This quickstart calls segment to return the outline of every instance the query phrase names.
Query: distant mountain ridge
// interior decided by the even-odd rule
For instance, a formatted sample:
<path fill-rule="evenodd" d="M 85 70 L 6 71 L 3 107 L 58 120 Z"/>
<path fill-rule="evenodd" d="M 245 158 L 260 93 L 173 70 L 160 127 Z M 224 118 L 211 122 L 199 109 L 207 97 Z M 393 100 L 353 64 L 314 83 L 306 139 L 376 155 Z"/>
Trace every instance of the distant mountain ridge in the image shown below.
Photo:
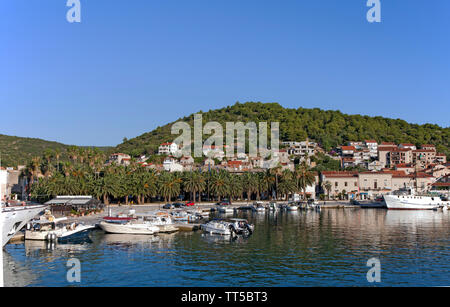
<path fill-rule="evenodd" d="M 434 144 L 439 152 L 445 153 L 450 160 L 450 127 L 444 128 L 434 124 L 410 124 L 403 120 L 386 118 L 378 116 L 374 117 L 358 115 L 350 115 L 344 114 L 339 111 L 299 108 L 295 109 L 283 107 L 277 103 L 247 102 L 205 112 L 199 111 L 203 117 L 203 123 L 211 121 L 217 121 L 225 127 L 226 122 L 280 122 L 280 141 L 301 141 L 307 139 L 318 142 L 326 149 L 342 144 L 348 141 L 362 141 L 368 139 L 374 139 L 379 142 L 412 143 L 418 146 L 425 144 Z M 0 134 L 0 153 L 2 166 L 15 166 L 29 162 L 34 156 L 42 156 L 46 149 L 59 149 L 62 153 L 62 160 L 66 150 L 70 145 L 39 139 L 4 135 Z M 156 153 L 161 143 L 174 140 L 177 136 L 171 134 L 171 126 L 175 121 L 126 141 L 114 147 L 97 147 L 108 153 L 114 151 L 127 153 L 133 156 Z M 188 122 L 192 128 L 194 114 L 176 120 Z"/>
<path fill-rule="evenodd" d="M 426 124 L 422 125 L 412 124 L 400 119 L 394 119 L 377 116 L 373 117 L 369 116 L 344 114 L 339 111 L 300 108 L 295 109 L 283 107 L 277 103 L 268 103 L 254 102 L 238 103 L 224 108 L 201 112 L 204 124 L 209 121 L 217 121 L 225 127 L 225 122 L 261 122 L 280 122 L 280 141 L 301 141 L 307 138 L 320 143 L 326 149 L 340 145 L 348 141 L 359 141 L 374 139 L 379 142 L 413 143 L 417 146 L 424 144 L 435 144 L 438 151 L 450 156 L 450 127 L 444 128 L 434 124 Z M 151 154 L 156 152 L 158 147 L 161 143 L 174 140 L 177 136 L 170 133 L 173 122 L 128 140 L 117 146 L 116 150 L 136 156 L 140 154 Z M 194 113 L 178 120 L 185 121 L 193 127 Z"/>

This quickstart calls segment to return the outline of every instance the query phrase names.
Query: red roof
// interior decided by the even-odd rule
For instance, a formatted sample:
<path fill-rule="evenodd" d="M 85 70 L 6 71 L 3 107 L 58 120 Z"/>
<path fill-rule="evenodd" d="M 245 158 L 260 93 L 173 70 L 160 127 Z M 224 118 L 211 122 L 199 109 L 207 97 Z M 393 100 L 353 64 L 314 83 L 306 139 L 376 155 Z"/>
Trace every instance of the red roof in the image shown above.
<path fill-rule="evenodd" d="M 421 152 L 436 152 L 434 150 L 428 149 L 416 149 L 418 150 L 414 150 L 412 151 L 416 153 Z"/>
<path fill-rule="evenodd" d="M 353 146 L 342 146 L 341 149 L 344 150 L 355 150 L 357 149 Z"/>
<path fill-rule="evenodd" d="M 174 143 L 170 142 L 165 142 L 167 143 L 163 143 L 159 146 L 168 146 Z"/>
<path fill-rule="evenodd" d="M 395 146 L 397 145 L 393 142 L 383 142 L 379 145 L 382 146 Z"/>
<path fill-rule="evenodd" d="M 409 148 L 401 148 L 395 147 L 397 148 L 394 148 L 390 151 L 397 152 L 407 152 L 412 150 Z"/>
<path fill-rule="evenodd" d="M 376 140 L 365 140 L 365 143 L 377 143 Z"/>
<path fill-rule="evenodd" d="M 450 182 L 435 182 L 437 183 L 433 183 L 432 186 L 437 186 L 446 187 L 450 187 Z"/>
<path fill-rule="evenodd" d="M 395 146 L 386 146 L 380 147 L 379 145 L 378 150 L 379 151 L 392 151 L 396 149 L 398 148 Z"/>
<path fill-rule="evenodd" d="M 323 171 L 322 174 L 324 176 L 332 178 L 347 177 L 354 177 L 358 175 L 358 172 L 354 171 Z"/>
<path fill-rule="evenodd" d="M 226 163 L 230 166 L 237 166 L 242 165 L 242 161 L 229 161 Z"/>

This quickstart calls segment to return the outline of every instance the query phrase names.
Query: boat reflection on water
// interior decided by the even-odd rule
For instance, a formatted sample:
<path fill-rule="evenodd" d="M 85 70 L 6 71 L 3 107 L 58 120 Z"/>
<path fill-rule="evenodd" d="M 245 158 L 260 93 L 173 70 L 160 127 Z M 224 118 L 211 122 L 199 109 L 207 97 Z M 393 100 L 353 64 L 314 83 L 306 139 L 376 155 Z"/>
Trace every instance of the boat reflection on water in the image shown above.
<path fill-rule="evenodd" d="M 171 248 L 177 233 L 160 233 L 157 235 L 141 235 L 119 234 L 112 234 L 100 232 L 95 232 L 92 237 L 94 244 L 104 244 L 108 246 L 113 246 L 131 248 L 131 247 L 154 248 L 159 248 L 167 249 Z"/>
<path fill-rule="evenodd" d="M 88 250 L 90 243 L 78 244 L 72 244 L 66 243 L 62 244 L 49 241 L 26 240 L 24 243 L 26 256 L 37 257 L 43 256 L 51 258 L 57 258 L 62 256 L 66 256 L 74 252 L 83 252 Z"/>
<path fill-rule="evenodd" d="M 203 240 L 210 244 L 221 244 L 242 243 L 246 243 L 248 240 L 248 238 L 243 236 L 239 236 L 223 235 L 206 233 L 202 233 L 201 235 Z"/>
<path fill-rule="evenodd" d="M 33 272 L 32 268 L 27 265 L 14 260 L 14 259 L 6 249 L 3 253 L 4 276 L 4 287 L 22 287 L 27 286 L 33 283 L 38 278 L 37 274 Z"/>

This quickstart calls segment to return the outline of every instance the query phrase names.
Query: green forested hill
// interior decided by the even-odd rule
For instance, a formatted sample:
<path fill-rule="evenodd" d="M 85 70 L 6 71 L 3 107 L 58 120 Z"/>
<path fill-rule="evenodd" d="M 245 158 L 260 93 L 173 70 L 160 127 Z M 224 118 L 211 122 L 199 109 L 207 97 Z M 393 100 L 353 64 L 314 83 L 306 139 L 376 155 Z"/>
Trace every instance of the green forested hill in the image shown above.
<path fill-rule="evenodd" d="M 21 164 L 25 164 L 30 161 L 32 157 L 40 156 L 48 149 L 59 149 L 62 153 L 68 146 L 57 142 L 42 140 L 43 139 L 21 137 L 4 135 L 0 134 L 0 148 L 1 160 L 2 166 L 16 166 Z"/>
<path fill-rule="evenodd" d="M 412 143 L 417 145 L 426 144 L 434 144 L 439 152 L 443 152 L 450 156 L 450 127 L 443 128 L 437 125 L 431 124 L 420 125 L 412 124 L 400 119 L 395 119 L 357 115 L 349 115 L 336 111 L 327 111 L 316 108 L 312 109 L 299 108 L 295 109 L 284 108 L 276 103 L 246 102 L 248 103 L 237 103 L 232 106 L 206 112 L 202 112 L 204 123 L 208 121 L 217 121 L 225 127 L 224 123 L 228 121 L 234 122 L 238 121 L 247 122 L 252 121 L 257 122 L 261 121 L 272 122 L 280 122 L 280 137 L 281 141 L 291 140 L 296 141 L 306 140 L 307 136 L 311 140 L 319 142 L 326 149 L 339 145 L 347 141 L 355 141 L 369 139 L 376 139 L 379 143 L 383 141 L 401 143 Z M 173 140 L 177 137 L 170 133 L 172 122 L 152 131 L 127 141 L 117 146 L 116 150 L 135 155 L 146 153 L 150 154 L 156 151 L 160 143 Z M 193 114 L 178 120 L 189 122 L 192 128 L 193 119 Z"/>
<path fill-rule="evenodd" d="M 61 156 L 61 160 L 65 160 L 67 156 L 66 152 L 69 147 L 82 148 L 84 147 L 71 146 L 52 141 L 41 140 L 43 139 L 21 137 L 4 135 L 0 134 L 0 151 L 1 165 L 4 167 L 15 167 L 18 165 L 24 165 L 31 161 L 33 157 L 42 157 L 46 151 L 50 150 L 54 151 L 56 150 L 60 152 Z M 111 147 L 96 147 L 103 151 L 108 151 Z"/>

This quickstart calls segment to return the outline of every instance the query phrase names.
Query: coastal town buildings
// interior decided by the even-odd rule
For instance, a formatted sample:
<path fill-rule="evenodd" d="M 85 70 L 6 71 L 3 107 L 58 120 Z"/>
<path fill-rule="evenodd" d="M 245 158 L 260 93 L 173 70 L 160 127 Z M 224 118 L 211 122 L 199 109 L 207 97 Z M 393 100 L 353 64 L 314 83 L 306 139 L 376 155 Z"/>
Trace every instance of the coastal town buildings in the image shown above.
<path fill-rule="evenodd" d="M 105 163 L 108 165 L 114 164 L 121 165 L 125 165 L 123 166 L 129 165 L 131 160 L 131 156 L 127 154 L 121 153 L 115 153 L 111 154 L 107 162 Z"/>
<path fill-rule="evenodd" d="M 343 196 L 347 199 L 370 199 L 402 189 L 415 187 L 419 193 L 423 193 L 429 191 L 436 178 L 431 175 L 426 173 L 408 174 L 403 171 L 382 170 L 384 171 L 365 172 L 345 171 L 325 171 L 321 173 L 321 183 L 325 194 L 328 194 L 325 188 L 329 182 L 331 188 L 329 192 L 331 197 L 335 197 Z"/>
<path fill-rule="evenodd" d="M 171 142 L 167 142 L 161 144 L 158 149 L 158 154 L 161 155 L 172 155 L 176 154 L 179 149 L 179 146 L 175 143 Z"/>

